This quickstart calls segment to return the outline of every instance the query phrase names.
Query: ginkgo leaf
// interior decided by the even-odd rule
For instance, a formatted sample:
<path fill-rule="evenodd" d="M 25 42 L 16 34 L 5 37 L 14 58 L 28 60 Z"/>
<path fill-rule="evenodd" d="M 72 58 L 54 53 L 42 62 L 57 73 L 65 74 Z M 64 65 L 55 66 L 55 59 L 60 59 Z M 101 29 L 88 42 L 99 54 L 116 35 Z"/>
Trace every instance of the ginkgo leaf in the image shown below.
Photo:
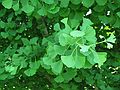
<path fill-rule="evenodd" d="M 69 5 L 69 1 L 71 0 L 61 0 L 60 6 L 63 7 L 67 7 Z"/>
<path fill-rule="evenodd" d="M 111 43 L 107 43 L 107 48 L 109 49 L 113 48 L 113 45 Z"/>
<path fill-rule="evenodd" d="M 2 3 L 2 4 L 5 8 L 10 9 L 12 6 L 13 0 L 3 0 Z"/>
<path fill-rule="evenodd" d="M 103 63 L 106 61 L 107 57 L 107 53 L 105 52 L 97 52 L 99 57 L 99 60 L 100 58 L 98 65 L 99 63 L 99 68 L 102 64 L 103 66 Z"/>
<path fill-rule="evenodd" d="M 62 75 L 60 75 L 58 76 L 54 79 L 57 83 L 60 83 L 64 81 L 64 79 Z"/>
<path fill-rule="evenodd" d="M 30 44 L 37 44 L 38 38 L 39 37 L 35 37 L 31 39 L 30 40 Z"/>
<path fill-rule="evenodd" d="M 101 6 L 105 5 L 107 2 L 107 0 L 96 0 L 97 4 Z"/>
<path fill-rule="evenodd" d="M 12 8 L 15 10 L 13 11 L 18 11 L 19 9 L 19 2 L 15 3 L 17 4 L 14 4 Z"/>
<path fill-rule="evenodd" d="M 43 63 L 47 65 L 51 65 L 53 62 L 53 60 L 51 58 L 47 57 L 43 57 Z"/>
<path fill-rule="evenodd" d="M 87 7 L 88 8 L 92 6 L 94 2 L 94 0 L 82 0 L 83 6 Z"/>
<path fill-rule="evenodd" d="M 32 13 L 34 11 L 34 7 L 32 5 L 26 4 L 28 5 L 23 6 L 22 10 L 26 13 Z"/>
<path fill-rule="evenodd" d="M 72 57 L 74 56 L 69 55 L 71 56 L 61 56 L 61 59 L 63 63 L 64 64 L 68 67 L 70 67 L 74 68 L 75 62 L 74 58 Z"/>
<path fill-rule="evenodd" d="M 107 42 L 115 43 L 116 39 L 113 33 L 112 33 L 108 39 L 107 37 Z"/>
<path fill-rule="evenodd" d="M 75 67 L 78 69 L 82 68 L 85 64 L 85 56 L 81 55 L 75 55 L 74 57 L 75 63 Z"/>
<path fill-rule="evenodd" d="M 72 31 L 70 34 L 71 36 L 76 37 L 82 37 L 86 34 L 82 31 L 74 30 L 76 31 Z"/>
<path fill-rule="evenodd" d="M 54 2 L 54 0 L 41 0 L 43 1 L 47 4 L 53 4 Z"/>
<path fill-rule="evenodd" d="M 80 51 L 83 52 L 88 52 L 88 51 L 90 47 L 91 46 L 84 45 L 79 46 L 81 47 Z"/>
<path fill-rule="evenodd" d="M 38 10 L 37 13 L 42 16 L 43 16 L 47 15 L 47 11 L 44 6 L 42 7 L 40 7 L 42 8 Z"/>
<path fill-rule="evenodd" d="M 63 66 L 63 63 L 61 61 L 57 61 L 59 62 L 56 62 L 51 65 L 53 73 L 55 72 L 55 74 L 60 74 L 62 70 Z"/>
<path fill-rule="evenodd" d="M 28 68 L 30 69 L 25 70 L 24 73 L 28 76 L 32 76 L 36 73 L 36 69 Z"/>
<path fill-rule="evenodd" d="M 83 0 L 71 0 L 71 4 L 72 3 L 76 5 L 81 4 L 79 3 Z"/>

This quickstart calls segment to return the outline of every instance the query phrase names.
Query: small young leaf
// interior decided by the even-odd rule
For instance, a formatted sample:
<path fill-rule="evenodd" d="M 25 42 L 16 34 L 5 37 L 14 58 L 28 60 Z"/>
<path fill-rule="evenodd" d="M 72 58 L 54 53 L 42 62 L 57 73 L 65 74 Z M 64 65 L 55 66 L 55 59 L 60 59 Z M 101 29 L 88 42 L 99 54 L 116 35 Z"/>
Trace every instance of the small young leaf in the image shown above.
<path fill-rule="evenodd" d="M 111 43 L 107 43 L 107 48 L 109 49 L 113 48 L 113 45 Z"/>
<path fill-rule="evenodd" d="M 116 39 L 113 33 L 112 33 L 108 39 L 107 37 L 107 42 L 115 43 Z"/>

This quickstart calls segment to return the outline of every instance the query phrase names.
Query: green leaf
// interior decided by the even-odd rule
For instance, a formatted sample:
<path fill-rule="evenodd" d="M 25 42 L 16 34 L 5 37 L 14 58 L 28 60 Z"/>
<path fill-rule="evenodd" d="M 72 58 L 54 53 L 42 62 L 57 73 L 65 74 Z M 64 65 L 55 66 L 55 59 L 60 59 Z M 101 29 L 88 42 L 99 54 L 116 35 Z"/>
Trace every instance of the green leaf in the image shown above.
<path fill-rule="evenodd" d="M 113 26 L 113 27 L 118 28 L 120 27 L 120 23 L 118 22 L 120 22 L 120 18 L 118 16 L 117 18 Z"/>
<path fill-rule="evenodd" d="M 35 38 L 30 39 L 30 44 L 34 44 L 32 45 L 37 44 L 38 38 L 39 37 L 33 37 Z"/>
<path fill-rule="evenodd" d="M 12 56 L 12 60 L 13 64 L 19 66 L 21 64 L 21 60 L 22 62 L 25 58 L 20 56 L 19 54 L 15 54 Z"/>
<path fill-rule="evenodd" d="M 19 9 L 19 2 L 15 3 L 17 4 L 14 4 L 12 8 L 15 10 L 13 11 L 18 11 Z"/>
<path fill-rule="evenodd" d="M 0 28 L 5 28 L 6 23 L 1 20 L 0 21 Z"/>
<path fill-rule="evenodd" d="M 54 14 L 58 12 L 59 12 L 60 7 L 55 7 L 54 9 L 48 10 L 49 13 Z"/>
<path fill-rule="evenodd" d="M 0 76 L 3 72 L 4 74 L 5 69 L 4 68 L 0 68 Z"/>
<path fill-rule="evenodd" d="M 61 1 L 60 6 L 63 7 L 68 7 L 69 3 L 70 0 L 59 0 Z"/>
<path fill-rule="evenodd" d="M 75 61 L 75 67 L 78 69 L 83 68 L 83 67 L 85 64 L 85 56 L 81 55 L 77 55 L 77 53 L 74 57 Z"/>
<path fill-rule="evenodd" d="M 9 74 L 0 74 L 0 80 L 4 80 L 9 77 Z"/>
<path fill-rule="evenodd" d="M 33 69 L 37 69 L 35 70 L 39 69 L 40 65 L 40 60 L 34 62 L 30 62 L 30 66 L 29 67 Z"/>
<path fill-rule="evenodd" d="M 40 16 L 44 16 L 47 15 L 47 12 L 44 6 L 42 8 L 37 11 L 37 12 Z"/>
<path fill-rule="evenodd" d="M 112 23 L 112 18 L 111 17 L 103 16 L 98 16 L 99 20 L 103 21 L 102 22 L 102 23 L 109 24 L 111 21 Z"/>
<path fill-rule="evenodd" d="M 71 80 L 75 77 L 77 73 L 75 69 L 68 69 L 67 72 L 66 72 L 62 74 L 65 81 L 67 82 Z"/>
<path fill-rule="evenodd" d="M 113 48 L 113 45 L 111 43 L 107 43 L 107 48 L 109 49 Z"/>
<path fill-rule="evenodd" d="M 98 52 L 98 55 L 100 60 L 98 64 L 99 64 L 99 68 L 102 64 L 103 66 L 103 63 L 106 61 L 107 57 L 107 53 L 105 52 Z"/>
<path fill-rule="evenodd" d="M 107 53 L 105 52 L 97 52 L 91 49 L 91 50 L 93 54 L 93 60 L 96 64 L 97 62 L 100 68 L 102 64 L 103 66 L 103 64 L 106 60 Z"/>
<path fill-rule="evenodd" d="M 81 47 L 80 51 L 83 52 L 88 52 L 88 51 L 90 47 L 91 46 L 84 45 L 79 46 Z"/>
<path fill-rule="evenodd" d="M 64 54 L 64 52 L 66 48 L 58 45 L 54 45 L 54 49 L 56 54 L 60 55 Z"/>
<path fill-rule="evenodd" d="M 95 34 L 96 36 L 96 33 L 94 29 L 90 26 L 86 28 L 88 29 L 85 30 L 85 37 L 87 41 L 89 41 L 90 44 L 95 43 L 96 43 L 96 39 L 97 41 Z"/>
<path fill-rule="evenodd" d="M 22 10 L 26 13 L 32 13 L 34 11 L 34 7 L 32 5 L 26 4 L 28 5 L 23 6 Z"/>
<path fill-rule="evenodd" d="M 68 44 L 64 34 L 61 34 L 59 37 L 59 41 L 60 45 L 64 46 Z"/>
<path fill-rule="evenodd" d="M 1 32 L 1 36 L 4 38 L 7 38 L 9 36 L 8 32 Z"/>
<path fill-rule="evenodd" d="M 23 53 L 24 51 L 24 54 L 28 56 L 32 51 L 32 47 L 31 46 L 27 46 L 25 47 Z"/>
<path fill-rule="evenodd" d="M 101 6 L 104 6 L 107 2 L 107 0 L 96 0 L 97 4 Z"/>
<path fill-rule="evenodd" d="M 5 67 L 5 70 L 10 73 L 12 74 L 10 75 L 15 75 L 17 71 L 17 67 L 14 67 L 9 65 Z"/>
<path fill-rule="evenodd" d="M 30 43 L 28 39 L 27 38 L 23 38 L 21 39 L 23 43 L 25 46 L 30 45 Z"/>
<path fill-rule="evenodd" d="M 51 58 L 55 58 L 58 53 L 56 53 L 55 48 L 53 45 L 49 45 L 47 49 L 47 53 Z"/>
<path fill-rule="evenodd" d="M 53 4 L 54 2 L 54 0 L 41 0 L 47 4 Z"/>
<path fill-rule="evenodd" d="M 37 6 L 37 5 L 39 1 L 37 0 L 30 0 L 33 6 Z"/>
<path fill-rule="evenodd" d="M 76 29 L 81 22 L 83 18 L 83 13 L 81 12 L 73 12 L 69 15 L 68 22 L 71 27 L 71 28 L 75 28 Z"/>
<path fill-rule="evenodd" d="M 60 34 L 59 39 L 59 41 L 60 45 L 65 46 L 69 44 L 73 44 L 74 43 L 74 39 L 69 35 L 64 33 L 62 34 Z"/>
<path fill-rule="evenodd" d="M 64 79 L 62 75 L 60 75 L 58 76 L 54 79 L 57 83 L 60 83 L 64 81 Z"/>
<path fill-rule="evenodd" d="M 87 7 L 88 8 L 92 6 L 94 4 L 94 0 L 82 0 L 83 6 Z"/>
<path fill-rule="evenodd" d="M 117 14 L 120 18 L 120 12 L 117 12 Z"/>
<path fill-rule="evenodd" d="M 92 68 L 93 64 L 91 64 L 87 59 L 85 62 L 84 68 Z"/>
<path fill-rule="evenodd" d="M 112 33 L 108 39 L 107 37 L 107 42 L 115 43 L 116 39 L 113 33 Z"/>
<path fill-rule="evenodd" d="M 24 73 L 28 76 L 32 76 L 36 73 L 36 69 L 32 69 L 30 68 L 24 71 Z"/>
<path fill-rule="evenodd" d="M 74 56 L 69 55 L 71 56 L 61 56 L 61 59 L 63 63 L 64 64 L 68 67 L 70 67 L 74 68 L 75 62 L 74 58 L 72 57 Z"/>
<path fill-rule="evenodd" d="M 72 3 L 76 5 L 80 4 L 82 0 L 71 0 L 71 4 Z"/>
<path fill-rule="evenodd" d="M 82 31 L 74 30 L 76 31 L 72 31 L 70 34 L 71 36 L 76 37 L 82 37 L 86 34 Z"/>
<path fill-rule="evenodd" d="M 56 74 L 60 74 L 62 70 L 63 66 L 63 63 L 61 61 L 57 61 L 59 62 L 56 62 L 51 65 L 53 73 L 54 71 L 55 73 Z"/>
<path fill-rule="evenodd" d="M 53 61 L 51 58 L 47 57 L 43 57 L 43 63 L 47 65 L 52 65 Z"/>
<path fill-rule="evenodd" d="M 82 30 L 86 31 L 88 27 L 89 27 L 93 24 L 89 19 L 83 18 L 83 22 L 81 27 L 81 31 Z"/>
<path fill-rule="evenodd" d="M 60 28 L 60 24 L 58 23 L 57 22 L 54 26 L 54 30 L 56 31 L 60 31 L 61 29 Z"/>
<path fill-rule="evenodd" d="M 12 6 L 13 0 L 3 0 L 2 3 L 2 4 L 5 8 L 10 9 Z"/>

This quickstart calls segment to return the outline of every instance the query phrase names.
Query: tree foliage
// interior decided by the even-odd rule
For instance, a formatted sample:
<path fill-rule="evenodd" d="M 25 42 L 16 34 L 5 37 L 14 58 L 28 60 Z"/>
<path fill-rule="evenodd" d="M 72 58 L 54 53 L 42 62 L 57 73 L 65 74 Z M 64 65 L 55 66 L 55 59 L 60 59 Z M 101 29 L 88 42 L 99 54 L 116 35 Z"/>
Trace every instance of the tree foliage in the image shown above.
<path fill-rule="evenodd" d="M 119 73 L 120 65 L 120 48 L 119 50 L 120 42 L 120 29 L 119 31 L 120 25 L 120 0 L 0 0 L 0 63 L 0 89 L 6 89 L 13 90 L 14 88 L 17 90 L 21 89 L 24 90 L 60 90 L 119 90 L 120 82 L 120 71 Z"/>

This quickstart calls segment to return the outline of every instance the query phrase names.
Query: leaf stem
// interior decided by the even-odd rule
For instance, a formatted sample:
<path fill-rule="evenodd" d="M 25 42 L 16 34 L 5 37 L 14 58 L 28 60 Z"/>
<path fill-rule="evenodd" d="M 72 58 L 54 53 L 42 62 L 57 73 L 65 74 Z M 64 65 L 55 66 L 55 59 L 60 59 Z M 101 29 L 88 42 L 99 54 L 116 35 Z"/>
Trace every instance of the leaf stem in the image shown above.
<path fill-rule="evenodd" d="M 71 54 L 72 56 L 79 45 L 76 45 L 76 46 L 72 52 Z"/>

